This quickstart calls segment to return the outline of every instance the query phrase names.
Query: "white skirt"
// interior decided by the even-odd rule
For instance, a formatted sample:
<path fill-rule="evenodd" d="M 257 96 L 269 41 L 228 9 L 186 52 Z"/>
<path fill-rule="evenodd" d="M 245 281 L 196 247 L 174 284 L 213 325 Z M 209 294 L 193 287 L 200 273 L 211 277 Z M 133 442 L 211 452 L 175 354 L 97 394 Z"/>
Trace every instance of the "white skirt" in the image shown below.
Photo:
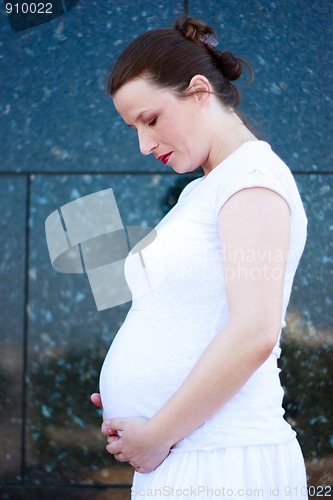
<path fill-rule="evenodd" d="M 135 500 L 167 498 L 208 500 L 214 498 L 242 499 L 253 500 L 261 499 L 268 500 L 292 500 L 307 499 L 306 473 L 302 453 L 296 438 L 285 443 L 255 446 L 231 447 L 207 451 L 203 450 L 197 451 L 171 450 L 170 454 L 160 466 L 151 473 L 145 474 L 135 472 L 133 482 L 131 499 Z"/>

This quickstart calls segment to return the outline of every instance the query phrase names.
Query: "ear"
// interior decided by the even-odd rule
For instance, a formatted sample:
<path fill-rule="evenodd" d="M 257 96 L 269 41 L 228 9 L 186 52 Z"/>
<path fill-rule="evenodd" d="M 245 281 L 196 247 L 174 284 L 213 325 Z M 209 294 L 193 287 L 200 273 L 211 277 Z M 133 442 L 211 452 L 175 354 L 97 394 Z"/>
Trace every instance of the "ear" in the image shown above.
<path fill-rule="evenodd" d="M 188 92 L 195 95 L 196 99 L 204 104 L 210 100 L 212 93 L 212 87 L 208 79 L 204 75 L 197 75 L 193 76 L 188 87 Z"/>

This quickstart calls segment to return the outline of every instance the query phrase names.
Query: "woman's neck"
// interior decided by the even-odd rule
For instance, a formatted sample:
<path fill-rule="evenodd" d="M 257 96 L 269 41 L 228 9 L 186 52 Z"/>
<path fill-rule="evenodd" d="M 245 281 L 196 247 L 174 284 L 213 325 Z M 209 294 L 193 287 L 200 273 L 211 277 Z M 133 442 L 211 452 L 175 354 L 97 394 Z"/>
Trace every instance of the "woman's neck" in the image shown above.
<path fill-rule="evenodd" d="M 216 113 L 215 119 L 211 123 L 210 131 L 211 145 L 208 158 L 204 165 L 202 167 L 206 176 L 214 168 L 218 165 L 235 151 L 243 144 L 250 141 L 256 141 L 257 139 L 253 133 L 249 130 L 235 111 L 220 108 L 220 112 Z"/>

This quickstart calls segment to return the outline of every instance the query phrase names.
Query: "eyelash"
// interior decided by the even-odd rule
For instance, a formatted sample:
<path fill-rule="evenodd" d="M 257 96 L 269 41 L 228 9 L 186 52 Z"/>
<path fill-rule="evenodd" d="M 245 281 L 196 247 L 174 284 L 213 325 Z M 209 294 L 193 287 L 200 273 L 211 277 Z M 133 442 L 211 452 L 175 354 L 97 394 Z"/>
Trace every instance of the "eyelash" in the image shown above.
<path fill-rule="evenodd" d="M 150 127 L 155 125 L 157 121 L 157 117 L 154 118 L 154 119 L 149 122 L 148 126 L 150 126 Z"/>

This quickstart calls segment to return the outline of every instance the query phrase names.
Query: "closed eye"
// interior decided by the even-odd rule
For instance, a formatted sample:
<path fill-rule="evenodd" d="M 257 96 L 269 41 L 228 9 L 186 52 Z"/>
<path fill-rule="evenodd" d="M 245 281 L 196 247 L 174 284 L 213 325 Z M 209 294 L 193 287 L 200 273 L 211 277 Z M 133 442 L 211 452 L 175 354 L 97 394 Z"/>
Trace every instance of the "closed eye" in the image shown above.
<path fill-rule="evenodd" d="M 150 121 L 148 125 L 151 127 L 155 125 L 157 122 L 157 117 L 154 118 L 154 119 Z"/>

